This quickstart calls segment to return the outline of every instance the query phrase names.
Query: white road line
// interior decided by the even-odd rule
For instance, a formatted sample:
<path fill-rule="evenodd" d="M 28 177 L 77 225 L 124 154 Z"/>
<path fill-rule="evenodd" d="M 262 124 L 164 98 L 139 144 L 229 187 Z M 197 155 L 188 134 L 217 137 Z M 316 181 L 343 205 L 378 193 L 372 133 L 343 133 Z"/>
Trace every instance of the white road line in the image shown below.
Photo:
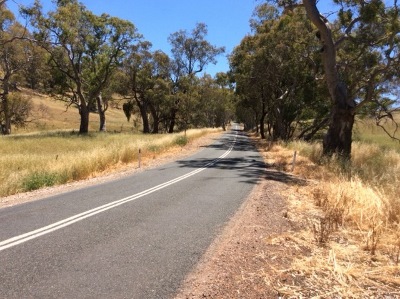
<path fill-rule="evenodd" d="M 130 196 L 95 208 L 73 216 L 35 230 L 0 242 L 0 251 L 10 248 L 17 245 L 50 233 L 78 222 L 121 205 L 132 201 L 160 190 L 197 174 L 214 165 L 220 160 L 226 157 L 232 151 L 237 138 L 237 132 L 230 148 L 226 152 L 219 157 L 204 166 L 186 174 L 169 181 L 156 186 L 136 194 Z"/>

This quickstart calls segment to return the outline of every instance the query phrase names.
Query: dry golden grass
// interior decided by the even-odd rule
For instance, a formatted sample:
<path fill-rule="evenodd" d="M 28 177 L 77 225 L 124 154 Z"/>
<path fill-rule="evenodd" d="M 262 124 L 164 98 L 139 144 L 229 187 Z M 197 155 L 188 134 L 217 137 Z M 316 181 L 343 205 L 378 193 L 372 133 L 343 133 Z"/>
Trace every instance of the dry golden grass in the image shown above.
<path fill-rule="evenodd" d="M 148 135 L 139 134 L 140 123 L 135 116 L 129 124 L 122 110 L 110 107 L 106 113 L 108 131 L 113 133 L 98 133 L 99 125 L 98 115 L 91 113 L 90 118 L 90 134 L 84 136 L 77 134 L 80 120 L 78 110 L 72 106 L 67 108 L 66 103 L 54 99 L 48 96 L 36 93 L 27 89 L 23 91 L 23 96 L 31 99 L 34 109 L 31 121 L 23 128 L 14 128 L 11 136 L 0 136 L 0 197 L 40 188 L 88 178 L 117 167 L 121 164 L 132 163 L 138 159 L 138 153 L 140 148 L 142 158 L 152 157 L 172 147 L 178 147 L 183 145 L 191 139 L 196 138 L 215 130 L 190 130 L 185 134 L 170 134 Z"/>
<path fill-rule="evenodd" d="M 66 102 L 59 101 L 46 95 L 40 94 L 28 89 L 23 89 L 23 96 L 30 99 L 33 104 L 33 113 L 30 119 L 31 121 L 21 128 L 12 128 L 13 132 L 18 134 L 25 133 L 43 131 L 56 131 L 65 130 L 70 131 L 74 130 L 78 132 L 80 123 L 80 117 L 77 108 L 73 106 L 68 107 Z M 107 130 L 111 132 L 138 132 L 140 128 L 139 123 L 135 126 L 134 122 L 128 122 L 122 110 L 111 107 L 106 111 Z M 89 127 L 90 131 L 99 131 L 99 118 L 97 114 L 93 113 L 90 116 L 90 123 Z"/>
<path fill-rule="evenodd" d="M 59 132 L 4 136 L 0 138 L 0 162 L 2 166 L 0 170 L 0 196 L 5 196 L 21 192 L 83 179 L 87 178 L 106 171 L 121 164 L 137 162 L 140 148 L 142 158 L 152 157 L 172 147 L 180 147 L 190 140 L 211 132 L 216 132 L 218 129 L 205 129 L 201 130 L 188 130 L 185 137 L 184 133 L 157 135 L 149 135 L 126 133 L 94 133 L 84 136 L 69 132 Z"/>
<path fill-rule="evenodd" d="M 354 142 L 352 155 L 353 159 L 351 167 L 344 167 L 332 161 L 325 163 L 320 162 L 321 145 L 298 142 L 287 144 L 275 144 L 267 151 L 268 144 L 259 142 L 261 150 L 268 163 L 276 168 L 291 173 L 294 150 L 298 153 L 293 174 L 308 182 L 304 185 L 290 184 L 283 195 L 287 198 L 289 207 L 288 218 L 301 224 L 302 229 L 291 234 L 277 237 L 272 242 L 286 246 L 308 248 L 312 254 L 295 259 L 290 269 L 276 269 L 276 276 L 284 274 L 292 277 L 290 285 L 278 280 L 276 288 L 287 298 L 400 298 L 400 200 L 398 190 L 400 178 L 400 154 L 394 150 L 384 150 L 378 146 Z"/>

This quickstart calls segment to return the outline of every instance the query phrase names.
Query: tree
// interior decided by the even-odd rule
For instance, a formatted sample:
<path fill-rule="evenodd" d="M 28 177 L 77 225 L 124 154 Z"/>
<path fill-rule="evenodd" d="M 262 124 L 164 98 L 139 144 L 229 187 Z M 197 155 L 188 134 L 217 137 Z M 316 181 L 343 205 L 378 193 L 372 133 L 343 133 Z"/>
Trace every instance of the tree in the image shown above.
<path fill-rule="evenodd" d="M 129 54 L 124 61 L 121 69 L 122 71 L 120 79 L 123 83 L 119 85 L 118 92 L 128 99 L 128 103 L 125 105 L 125 109 L 128 121 L 132 112 L 134 111 L 132 101 L 138 106 L 142 120 L 144 133 L 159 133 L 159 125 L 164 116 L 163 114 L 168 108 L 168 98 L 170 91 L 169 70 L 170 64 L 169 57 L 161 51 L 151 52 L 151 42 L 146 41 L 131 47 Z M 149 119 L 151 115 L 152 123 Z"/>
<path fill-rule="evenodd" d="M 385 100 L 384 94 L 391 91 L 383 87 L 392 85 L 398 77 L 400 60 L 399 51 L 399 35 L 400 29 L 399 8 L 395 0 L 391 6 L 380 0 L 364 1 L 345 0 L 341 1 L 334 1 L 338 6 L 338 17 L 334 23 L 330 21 L 320 13 L 315 0 L 304 0 L 299 4 L 295 1 L 280 1 L 287 12 L 297 5 L 304 6 L 308 17 L 317 29 L 316 35 L 321 44 L 320 53 L 322 59 L 324 77 L 331 100 L 331 110 L 328 130 L 323 143 L 323 151 L 325 155 L 336 154 L 346 160 L 351 158 L 352 130 L 356 113 L 366 105 L 373 102 L 383 109 Z"/>
<path fill-rule="evenodd" d="M 236 91 L 241 99 L 239 103 L 240 107 L 246 106 L 250 107 L 254 114 L 254 120 L 248 118 L 248 113 L 241 114 L 249 122 L 255 122 L 262 138 L 266 138 L 265 124 L 269 134 L 274 140 L 281 139 L 287 140 L 292 137 L 298 124 L 311 114 L 323 113 L 323 111 L 315 111 L 310 103 L 310 99 L 319 102 L 314 93 L 308 93 L 315 88 L 312 75 L 315 65 L 313 54 L 317 44 L 312 41 L 314 37 L 309 23 L 302 12 L 298 10 L 294 11 L 290 14 L 280 15 L 275 7 L 267 5 L 262 5 L 256 8 L 256 17 L 251 21 L 254 35 L 245 36 L 240 45 L 236 47 L 230 59 L 231 67 L 236 85 Z"/>
<path fill-rule="evenodd" d="M 34 107 L 33 103 L 30 98 L 25 97 L 20 93 L 11 93 L 8 98 L 9 118 L 10 123 L 14 126 L 19 127 L 24 127 L 28 122 L 32 121 L 31 117 Z M 5 123 L 4 115 L 0 113 L 0 123 Z"/>
<path fill-rule="evenodd" d="M 211 127 L 222 127 L 223 130 L 226 130 L 226 126 L 233 116 L 234 88 L 230 82 L 229 74 L 222 72 L 218 72 L 213 79 L 210 75 L 203 75 L 200 81 L 200 95 L 199 108 L 196 108 L 197 111 L 204 111 L 204 126 Z"/>
<path fill-rule="evenodd" d="M 169 133 L 173 132 L 175 125 L 177 114 L 179 110 L 180 98 L 179 93 L 184 94 L 188 92 L 186 82 L 191 81 L 193 76 L 199 73 L 203 72 L 204 68 L 210 63 L 216 63 L 216 56 L 224 52 L 224 48 L 211 45 L 205 38 L 208 32 L 207 27 L 204 23 L 198 23 L 189 35 L 186 30 L 181 30 L 170 35 L 168 39 L 172 47 L 171 51 L 173 56 L 172 67 L 172 80 L 174 85 L 172 90 L 175 97 L 175 102 L 170 113 L 170 118 Z"/>
<path fill-rule="evenodd" d="M 27 87 L 34 90 L 40 90 L 46 92 L 46 88 L 48 83 L 51 79 L 51 73 L 49 72 L 49 68 L 47 64 L 48 59 L 46 51 L 45 51 L 35 43 L 33 42 L 33 38 L 32 34 L 26 35 L 26 41 L 23 48 L 24 54 L 24 64 L 19 76 L 22 84 Z"/>
<path fill-rule="evenodd" d="M 61 77 L 61 91 L 62 99 L 67 101 L 71 105 L 75 105 L 78 109 L 81 116 L 79 133 L 87 133 L 89 129 L 89 112 L 96 110 L 96 103 L 100 118 L 100 130 L 105 130 L 105 112 L 107 105 L 101 101 L 101 92 L 106 88 L 113 73 L 121 61 L 125 52 L 132 42 L 140 38 L 133 23 L 105 14 L 96 16 L 75 0 L 57 1 L 55 11 L 44 14 L 38 0 L 36 0 L 34 6 L 24 10 L 27 16 L 31 17 L 32 25 L 36 28 L 35 41 L 48 53 L 51 66 L 55 69 L 57 74 Z"/>
<path fill-rule="evenodd" d="M 5 2 L 7 1 L 1 1 L 0 4 L 0 102 L 0 128 L 3 135 L 11 134 L 11 125 L 15 116 L 12 110 L 9 97 L 12 87 L 17 85 L 13 80 L 13 79 L 17 73 L 22 69 L 25 63 L 23 50 L 25 41 L 23 39 L 27 32 L 25 28 L 15 21 L 14 15 L 7 8 Z"/>

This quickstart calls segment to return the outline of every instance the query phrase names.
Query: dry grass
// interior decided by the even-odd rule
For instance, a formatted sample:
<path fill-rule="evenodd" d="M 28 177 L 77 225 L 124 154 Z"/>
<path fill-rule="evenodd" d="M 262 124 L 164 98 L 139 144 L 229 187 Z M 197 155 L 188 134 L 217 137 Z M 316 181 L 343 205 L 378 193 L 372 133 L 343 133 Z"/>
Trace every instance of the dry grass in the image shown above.
<path fill-rule="evenodd" d="M 354 139 L 364 143 L 375 144 L 379 144 L 379 146 L 389 149 L 393 149 L 400 152 L 400 128 L 397 128 L 395 122 L 400 125 L 400 113 L 396 113 L 394 116 L 394 122 L 389 119 L 382 121 L 381 125 L 387 130 L 387 132 L 395 137 L 395 139 L 389 138 L 387 133 L 380 127 L 376 125 L 376 120 L 369 118 L 361 119 L 357 119 L 354 128 Z"/>
<path fill-rule="evenodd" d="M 191 130 L 184 134 L 145 135 L 138 133 L 141 125 L 136 117 L 128 124 L 123 111 L 116 107 L 118 103 L 114 101 L 113 106 L 106 111 L 107 125 L 107 130 L 113 133 L 91 133 L 86 136 L 78 135 L 80 120 L 78 111 L 74 106 L 67 107 L 65 103 L 27 89 L 23 91 L 23 96 L 32 100 L 34 109 L 31 121 L 23 128 L 13 128 L 13 134 L 9 136 L 0 136 L 0 197 L 60 184 L 92 177 L 124 164 L 137 162 L 139 149 L 143 158 L 152 157 L 168 149 L 185 145 L 190 139 L 202 136 L 213 130 Z M 98 132 L 99 124 L 98 115 L 93 113 L 90 116 L 90 132 Z"/>
<path fill-rule="evenodd" d="M 67 106 L 67 103 L 56 100 L 46 95 L 40 94 L 28 89 L 23 89 L 23 96 L 31 100 L 33 105 L 33 113 L 25 127 L 20 128 L 12 127 L 13 133 L 19 134 L 42 131 L 42 132 L 66 130 L 66 131 L 79 130 L 80 118 L 77 108 L 73 106 Z M 127 122 L 127 120 L 122 109 L 117 109 L 114 104 L 112 108 L 110 106 L 106 113 L 107 126 L 107 130 L 111 132 L 139 132 L 140 128 L 140 122 L 135 121 Z M 90 123 L 89 127 L 90 131 L 98 131 L 99 127 L 99 116 L 95 113 L 90 113 Z M 119 104 L 116 99 L 115 104 Z"/>
<path fill-rule="evenodd" d="M 69 132 L 40 133 L 0 137 L 0 162 L 2 166 L 0 170 L 0 196 L 5 196 L 17 193 L 65 183 L 71 181 L 84 179 L 106 171 L 121 164 L 132 163 L 137 163 L 140 148 L 142 158 L 155 156 L 172 147 L 179 147 L 185 145 L 190 140 L 211 132 L 215 133 L 216 129 L 206 129 L 202 130 L 188 130 L 186 136 L 182 133 L 176 134 L 154 135 L 130 134 L 94 133 L 84 136 Z"/>
<path fill-rule="evenodd" d="M 320 163 L 321 145 L 297 142 L 286 145 L 276 143 L 268 151 L 266 143 L 260 145 L 267 162 L 273 167 L 291 173 L 294 150 L 298 153 L 293 174 L 306 180 L 306 185 L 291 184 L 284 193 L 289 203 L 289 219 L 301 224 L 302 229 L 289 235 L 277 237 L 273 242 L 290 246 L 309 248 L 312 253 L 308 256 L 303 256 L 294 260 L 290 269 L 276 269 L 277 277 L 284 275 L 292 277 L 287 284 L 277 279 L 275 288 L 286 298 L 400 298 L 400 201 L 398 190 L 400 179 L 400 154 L 394 150 L 384 150 L 379 146 L 355 142 L 353 148 L 353 160 L 351 166 L 344 167 L 333 161 Z"/>

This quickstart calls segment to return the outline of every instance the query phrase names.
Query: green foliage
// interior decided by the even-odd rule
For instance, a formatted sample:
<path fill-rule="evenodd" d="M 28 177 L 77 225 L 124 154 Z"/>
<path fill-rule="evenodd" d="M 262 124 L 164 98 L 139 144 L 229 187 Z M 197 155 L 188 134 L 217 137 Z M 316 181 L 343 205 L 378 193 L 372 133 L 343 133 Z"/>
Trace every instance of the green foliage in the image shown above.
<path fill-rule="evenodd" d="M 43 187 L 47 187 L 55 185 L 57 181 L 57 175 L 53 173 L 50 173 L 45 171 L 41 171 L 39 172 L 35 172 L 25 178 L 23 182 L 23 187 L 24 191 L 31 191 L 39 189 Z"/>
<path fill-rule="evenodd" d="M 268 127 L 268 132 L 273 139 L 282 139 L 287 140 L 293 136 L 298 123 L 303 122 L 303 126 L 309 124 L 309 118 L 320 118 L 327 112 L 325 106 L 320 104 L 324 99 L 321 89 L 315 84 L 313 74 L 316 68 L 315 62 L 317 61 L 315 51 L 318 45 L 315 39 L 315 35 L 309 22 L 302 11 L 297 9 L 286 15 L 279 15 L 276 9 L 265 4 L 258 7 L 256 12 L 257 20 L 253 21 L 254 34 L 243 39 L 240 45 L 235 48 L 230 60 L 232 74 L 236 83 L 236 92 L 240 96 L 237 109 L 239 120 L 246 122 L 246 127 L 255 122 L 260 131 L 262 138 L 265 138 L 264 125 Z M 244 113 L 243 108 L 250 110 Z"/>
<path fill-rule="evenodd" d="M 175 140 L 175 144 L 176 144 L 180 146 L 184 146 L 188 143 L 188 139 L 187 136 L 178 136 Z"/>
<path fill-rule="evenodd" d="M 12 93 L 14 94 L 10 94 L 9 99 L 10 109 L 11 123 L 17 126 L 18 127 L 24 126 L 28 120 L 32 113 L 33 108 L 33 104 L 32 102 L 29 98 L 25 97 L 20 93 Z M 0 115 L 0 122 L 1 120 L 1 113 Z"/>
<path fill-rule="evenodd" d="M 101 94 L 108 86 L 111 78 L 124 56 L 124 52 L 130 47 L 132 43 L 141 37 L 132 23 L 104 14 L 98 16 L 87 10 L 85 6 L 77 1 L 57 1 L 55 10 L 45 15 L 38 1 L 36 1 L 33 7 L 24 9 L 25 14 L 29 16 L 36 31 L 35 35 L 37 43 L 48 53 L 50 65 L 55 69 L 56 79 L 51 83 L 60 86 L 59 92 L 62 92 L 63 100 L 67 99 L 73 105 L 78 107 L 81 118 L 80 133 L 87 133 L 89 124 L 89 112 L 95 110 L 97 100 Z M 106 107 L 99 107 L 100 117 L 105 117 Z"/>
<path fill-rule="evenodd" d="M 128 102 L 123 104 L 123 109 L 124 113 L 127 118 L 127 119 L 129 123 L 133 110 L 134 112 L 134 106 L 132 102 Z"/>

